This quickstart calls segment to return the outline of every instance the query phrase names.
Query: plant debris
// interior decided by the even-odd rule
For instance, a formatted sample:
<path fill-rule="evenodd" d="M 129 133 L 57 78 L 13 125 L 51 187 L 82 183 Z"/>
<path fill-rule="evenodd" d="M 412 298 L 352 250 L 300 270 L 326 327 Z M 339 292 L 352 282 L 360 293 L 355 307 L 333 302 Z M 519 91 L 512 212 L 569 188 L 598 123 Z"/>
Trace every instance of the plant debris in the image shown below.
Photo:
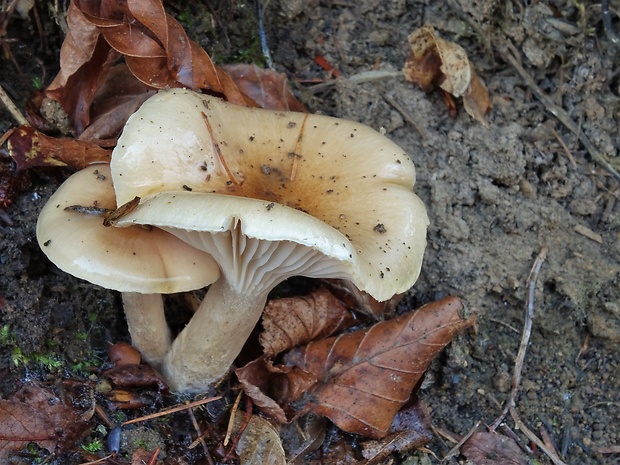
<path fill-rule="evenodd" d="M 377 323 L 371 327 L 313 342 L 284 354 L 283 365 L 273 365 L 270 361 L 260 360 L 236 371 L 246 393 L 265 413 L 281 423 L 289 414 L 309 411 L 327 417 L 343 430 L 372 438 L 381 438 L 386 436 L 397 412 L 408 400 L 414 388 L 436 355 L 452 338 L 456 332 L 473 324 L 475 318 L 463 316 L 464 307 L 460 300 L 453 296 L 424 306 L 416 311 L 391 320 Z"/>
<path fill-rule="evenodd" d="M 88 421 L 82 419 L 76 409 L 64 403 L 53 393 L 47 389 L 34 385 L 27 385 L 18 390 L 9 399 L 0 399 L 0 461 L 7 464 L 11 453 L 23 449 L 28 443 L 33 442 L 50 452 L 72 447 L 88 425 Z"/>
<path fill-rule="evenodd" d="M 410 34 L 408 39 L 411 50 L 403 68 L 404 75 L 406 79 L 419 85 L 425 92 L 429 92 L 438 86 L 443 91 L 442 95 L 451 115 L 456 117 L 456 104 L 452 97 L 463 98 L 463 106 L 468 114 L 485 126 L 488 126 L 485 116 L 491 109 L 491 102 L 488 92 L 484 83 L 477 74 L 474 67 L 470 62 L 464 49 L 457 44 L 437 37 L 433 27 L 426 25 Z"/>

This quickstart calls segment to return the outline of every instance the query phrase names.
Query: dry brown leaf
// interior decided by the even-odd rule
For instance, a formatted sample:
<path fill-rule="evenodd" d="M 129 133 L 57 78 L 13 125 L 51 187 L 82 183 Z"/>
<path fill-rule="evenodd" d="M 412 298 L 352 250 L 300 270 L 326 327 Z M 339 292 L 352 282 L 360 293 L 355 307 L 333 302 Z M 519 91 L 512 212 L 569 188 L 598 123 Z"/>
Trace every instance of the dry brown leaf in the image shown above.
<path fill-rule="evenodd" d="M 391 426 L 390 433 L 384 439 L 367 441 L 362 444 L 362 454 L 367 461 L 364 465 L 371 465 L 380 462 L 392 453 L 397 452 L 401 453 L 419 448 L 430 441 L 432 437 L 430 414 L 424 402 L 416 396 L 411 402 L 397 413 Z"/>
<path fill-rule="evenodd" d="M 291 409 L 285 406 L 289 399 L 295 399 L 300 397 L 312 386 L 316 383 L 316 378 L 312 375 L 296 368 L 278 365 L 274 366 L 271 361 L 262 357 L 235 371 L 241 385 L 246 394 L 260 410 L 264 414 L 278 423 L 283 424 L 288 422 L 289 412 L 292 418 Z"/>
<path fill-rule="evenodd" d="M 228 101 L 244 105 L 251 103 L 239 90 L 227 74 L 213 64 L 207 53 L 188 37 L 180 24 L 164 10 L 161 0 L 128 0 L 126 4 L 109 0 L 101 2 L 87 2 L 83 0 L 73 0 L 87 20 L 94 24 L 110 46 L 123 55 L 130 70 L 141 81 L 152 88 L 179 87 L 187 87 L 195 90 L 204 89 L 223 94 Z"/>
<path fill-rule="evenodd" d="M 413 389 L 435 356 L 452 338 L 457 331 L 473 324 L 473 317 L 467 318 L 463 316 L 464 308 L 462 303 L 457 297 L 449 297 L 425 306 L 414 312 L 389 321 L 377 323 L 370 328 L 311 343 L 303 348 L 290 351 L 284 358 L 285 363 L 310 373 L 319 380 L 305 397 L 295 404 L 297 409 L 308 408 L 315 413 L 326 416 L 343 430 L 374 438 L 382 438 L 387 434 L 395 414 L 409 398 Z"/>
<path fill-rule="evenodd" d="M 186 87 L 196 90 L 203 89 L 222 94 L 229 101 L 244 105 L 255 105 L 237 87 L 230 77 L 220 68 L 214 65 L 207 53 L 188 37 L 180 24 L 164 11 L 161 0 L 131 0 L 124 2 L 109 0 L 94 2 L 83 0 L 72 0 L 67 11 L 68 32 L 61 49 L 60 72 L 46 91 L 47 96 L 59 102 L 71 120 L 75 134 L 86 140 L 112 144 L 128 116 L 146 97 L 139 94 L 149 89 L 159 89 L 169 87 Z M 126 88 L 118 97 L 105 103 L 106 111 L 93 107 L 95 101 L 113 78 L 112 65 L 123 55 L 126 62 L 122 66 L 131 71 L 131 79 L 124 78 L 122 85 L 115 85 L 116 89 Z M 92 123 L 93 128 L 84 134 Z"/>
<path fill-rule="evenodd" d="M 25 447 L 29 442 L 35 442 L 41 447 L 51 452 L 58 448 L 68 447 L 73 443 L 85 428 L 86 424 L 72 407 L 66 405 L 52 392 L 37 386 L 25 386 L 12 395 L 10 399 L 0 401 L 0 462 L 7 463 L 11 452 L 18 451 Z"/>
<path fill-rule="evenodd" d="M 272 356 L 284 351 L 307 343 L 313 340 L 324 338 L 341 331 L 352 324 L 356 320 L 351 312 L 330 292 L 324 287 L 307 296 L 286 298 L 270 301 L 263 312 L 262 321 L 264 330 L 260 335 L 259 340 L 266 354 Z"/>
<path fill-rule="evenodd" d="M 405 294 L 398 294 L 386 301 L 380 302 L 375 299 L 369 294 L 360 290 L 348 280 L 328 279 L 327 282 L 332 292 L 349 308 L 378 320 L 383 320 L 394 316 L 394 311 L 398 304 L 403 298 Z"/>
<path fill-rule="evenodd" d="M 499 434 L 483 432 L 476 432 L 461 446 L 461 453 L 477 465 L 526 465 L 530 463 L 529 459 L 521 450 L 514 440 L 508 437 Z"/>
<path fill-rule="evenodd" d="M 469 87 L 463 98 L 463 105 L 467 113 L 477 121 L 487 127 L 489 126 L 485 116 L 490 112 L 492 105 L 488 91 L 483 81 L 479 78 L 477 74 L 473 73 L 471 82 Z"/>
<path fill-rule="evenodd" d="M 165 381 L 162 377 L 155 369 L 148 365 L 138 364 L 126 364 L 107 369 L 101 373 L 102 376 L 109 379 L 116 388 L 129 388 L 133 389 L 154 388 L 166 392 L 168 387 Z"/>
<path fill-rule="evenodd" d="M 56 443 L 56 439 L 53 434 L 53 429 L 50 427 L 49 420 L 44 413 L 38 412 L 34 407 L 22 402 L 17 402 L 6 400 L 0 400 L 0 460 L 5 463 L 8 463 L 9 454 L 22 449 L 30 442 L 35 442 L 41 447 L 46 449 L 50 452 L 54 450 Z"/>
<path fill-rule="evenodd" d="M 305 106 L 295 98 L 291 91 L 289 82 L 285 74 L 267 69 L 263 69 L 253 64 L 222 65 L 222 67 L 233 80 L 240 89 L 244 93 L 254 100 L 260 107 L 268 109 L 287 111 L 307 112 Z"/>
<path fill-rule="evenodd" d="M 282 465 L 286 464 L 286 459 L 278 429 L 270 422 L 266 419 L 256 415 L 252 415 L 247 425 L 244 429 L 235 448 L 241 465 L 260 465 L 267 464 Z M 237 432 L 245 420 L 245 413 L 238 411 L 235 416 L 234 424 Z"/>
<path fill-rule="evenodd" d="M 76 134 L 80 135 L 90 123 L 90 107 L 100 82 L 101 77 L 112 65 L 119 56 L 106 42 L 100 35 L 99 31 L 85 17 L 72 1 L 69 6 L 67 13 L 68 32 L 61 48 L 59 73 L 54 80 L 46 90 L 46 96 L 60 102 L 70 119 Z"/>
<path fill-rule="evenodd" d="M 327 420 L 323 417 L 310 414 L 296 419 L 290 423 L 282 426 L 280 430 L 280 435 L 287 457 L 289 464 L 302 463 L 300 459 L 304 456 L 318 449 L 324 443 L 326 435 Z"/>
<path fill-rule="evenodd" d="M 411 50 L 402 70 L 406 79 L 419 85 L 426 93 L 438 86 L 446 92 L 455 97 L 463 97 L 465 110 L 479 122 L 486 125 L 485 115 L 491 110 L 490 98 L 482 80 L 478 77 L 463 48 L 457 44 L 442 39 L 437 36 L 433 27 L 427 25 L 413 32 L 408 39 Z M 451 102 L 448 98 L 444 96 L 444 101 Z"/>
<path fill-rule="evenodd" d="M 125 64 L 119 64 L 108 69 L 101 75 L 101 84 L 94 95 L 90 111 L 90 123 L 79 136 L 80 140 L 89 141 L 105 147 L 113 147 L 127 120 L 141 105 L 148 98 L 153 95 L 156 91 L 150 90 L 133 76 Z"/>
<path fill-rule="evenodd" d="M 81 169 L 91 164 L 98 163 L 109 163 L 111 156 L 111 151 L 100 147 L 94 143 L 65 138 L 57 138 L 49 137 L 29 126 L 21 126 L 13 129 L 7 141 L 7 145 L 11 158 L 16 162 L 17 172 L 36 166 L 70 166 L 77 169 Z"/>

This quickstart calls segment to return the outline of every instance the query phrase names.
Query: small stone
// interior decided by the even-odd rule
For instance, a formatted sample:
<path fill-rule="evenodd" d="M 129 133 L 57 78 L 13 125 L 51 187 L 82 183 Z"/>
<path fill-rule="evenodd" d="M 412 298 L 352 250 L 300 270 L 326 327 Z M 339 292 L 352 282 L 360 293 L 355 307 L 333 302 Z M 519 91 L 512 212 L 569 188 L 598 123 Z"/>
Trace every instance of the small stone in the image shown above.
<path fill-rule="evenodd" d="M 588 216 L 596 214 L 598 210 L 598 205 L 593 200 L 587 199 L 575 199 L 570 202 L 568 206 L 570 212 L 582 216 Z"/>
<path fill-rule="evenodd" d="M 498 372 L 493 379 L 493 383 L 496 390 L 502 393 L 505 393 L 510 391 L 512 383 L 511 376 L 508 372 Z"/>

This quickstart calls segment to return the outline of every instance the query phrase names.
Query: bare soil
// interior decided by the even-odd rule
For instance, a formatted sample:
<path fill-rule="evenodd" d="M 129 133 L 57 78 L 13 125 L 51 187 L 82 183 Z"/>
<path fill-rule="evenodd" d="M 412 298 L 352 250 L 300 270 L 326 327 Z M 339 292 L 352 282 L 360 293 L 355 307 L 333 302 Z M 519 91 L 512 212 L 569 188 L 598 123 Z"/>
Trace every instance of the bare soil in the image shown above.
<path fill-rule="evenodd" d="M 568 464 L 618 464 L 620 454 L 601 454 L 600 448 L 620 445 L 620 291 L 620 216 L 618 180 L 598 165 L 577 137 L 584 134 L 616 167 L 620 167 L 618 47 L 603 28 L 601 4 L 564 0 L 549 2 L 451 1 L 441 2 L 350 0 L 326 1 L 271 0 L 265 7 L 265 28 L 276 71 L 287 72 L 300 98 L 311 111 L 352 119 L 382 130 L 410 154 L 418 170 L 417 192 L 428 206 L 431 223 L 422 277 L 404 300 L 411 307 L 454 293 L 479 315 L 476 331 L 459 336 L 432 367 L 421 395 L 430 404 L 433 425 L 463 436 L 478 422 L 492 424 L 508 395 L 527 302 L 526 281 L 535 258 L 544 245 L 550 249 L 537 283 L 534 324 L 516 408 L 527 426 L 538 434 L 545 428 Z M 27 379 L 52 380 L 75 374 L 79 363 L 96 367 L 105 361 L 105 341 L 128 340 L 118 295 L 65 275 L 49 263 L 36 244 L 34 231 L 38 212 L 68 172 L 61 170 L 41 170 L 30 173 L 31 181 L 0 221 L 0 328 L 6 327 L 10 334 L 0 341 L 0 392 L 4 398 Z M 368 70 L 400 70 L 408 54 L 407 35 L 424 24 L 433 24 L 442 38 L 460 43 L 486 83 L 494 104 L 487 129 L 462 111 L 452 119 L 437 93 L 426 94 L 399 76 L 358 83 L 349 78 Z M 209 6 L 174 2 L 169 11 L 179 15 L 192 36 L 221 63 L 261 59 L 253 4 L 214 2 Z M 9 46 L 23 74 L 6 58 L 0 64 L 0 82 L 22 109 L 36 77 L 46 86 L 56 72 L 61 33 L 45 5 L 38 5 L 45 34 L 45 47 L 31 16 L 11 21 L 7 36 L 18 40 Z M 505 61 L 504 42 L 512 42 L 525 71 L 555 104 L 567 111 L 580 132 L 575 135 L 534 94 L 513 66 Z M 398 458 L 409 464 L 439 463 L 425 451 Z M 315 57 L 322 57 L 340 73 L 340 78 L 321 88 L 312 83 L 332 79 L 335 74 L 317 65 Z M 428 448 L 442 458 L 453 445 L 437 436 Z M 48 367 L 32 354 L 44 354 L 63 361 L 61 368 Z M 612 24 L 620 34 L 619 3 L 611 1 Z M 0 108 L 0 132 L 15 124 L 7 112 Z M 28 367 L 19 361 L 19 353 L 31 360 Z M 538 463 L 551 463 L 542 454 Z"/>

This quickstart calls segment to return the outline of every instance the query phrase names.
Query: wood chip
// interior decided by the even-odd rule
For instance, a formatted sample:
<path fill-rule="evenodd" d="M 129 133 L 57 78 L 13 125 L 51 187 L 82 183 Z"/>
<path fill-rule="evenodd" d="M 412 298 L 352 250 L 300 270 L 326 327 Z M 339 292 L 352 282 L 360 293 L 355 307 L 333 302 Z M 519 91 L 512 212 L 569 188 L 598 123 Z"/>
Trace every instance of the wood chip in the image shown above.
<path fill-rule="evenodd" d="M 574 227 L 574 231 L 602 245 L 603 241 L 603 240 L 601 235 L 580 224 L 579 224 Z"/>

